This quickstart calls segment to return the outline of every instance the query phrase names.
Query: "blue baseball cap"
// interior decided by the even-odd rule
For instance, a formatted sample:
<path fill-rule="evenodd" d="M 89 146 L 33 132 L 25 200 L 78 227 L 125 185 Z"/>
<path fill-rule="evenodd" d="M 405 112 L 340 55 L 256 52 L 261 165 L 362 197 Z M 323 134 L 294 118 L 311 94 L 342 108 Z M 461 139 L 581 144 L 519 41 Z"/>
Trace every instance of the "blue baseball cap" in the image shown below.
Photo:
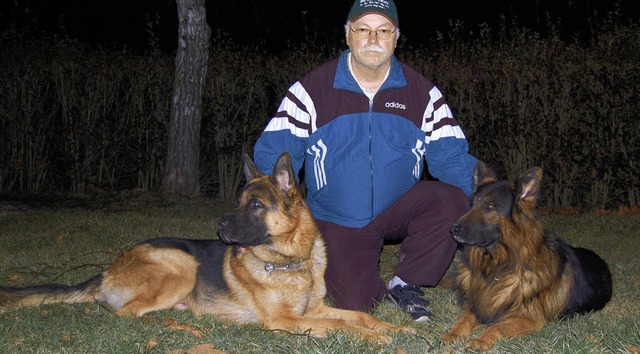
<path fill-rule="evenodd" d="M 364 15 L 371 13 L 377 13 L 387 18 L 394 26 L 399 27 L 399 23 L 397 11 L 395 4 L 392 0 L 355 0 L 355 1 L 348 15 L 348 19 L 350 22 L 354 22 Z"/>

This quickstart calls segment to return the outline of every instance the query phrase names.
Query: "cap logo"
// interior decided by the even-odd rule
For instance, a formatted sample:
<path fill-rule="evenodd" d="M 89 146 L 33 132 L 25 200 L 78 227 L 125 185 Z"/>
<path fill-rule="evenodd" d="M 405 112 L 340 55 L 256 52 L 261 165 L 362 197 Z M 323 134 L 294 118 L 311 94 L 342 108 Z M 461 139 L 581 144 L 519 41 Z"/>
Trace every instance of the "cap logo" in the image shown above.
<path fill-rule="evenodd" d="M 383 9 L 388 9 L 390 8 L 389 1 L 381 0 L 360 0 L 360 6 L 365 7 L 377 7 Z"/>

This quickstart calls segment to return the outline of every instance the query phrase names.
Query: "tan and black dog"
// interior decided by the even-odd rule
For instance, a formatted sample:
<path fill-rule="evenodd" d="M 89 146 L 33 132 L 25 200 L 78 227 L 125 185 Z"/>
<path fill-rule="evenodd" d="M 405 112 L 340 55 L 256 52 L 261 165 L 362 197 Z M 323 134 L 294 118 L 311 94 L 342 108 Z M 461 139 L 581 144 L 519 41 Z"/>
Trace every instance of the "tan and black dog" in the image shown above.
<path fill-rule="evenodd" d="M 0 307 L 22 307 L 61 302 L 72 303 L 97 301 L 108 303 L 118 314 L 140 316 L 149 312 L 171 308 L 188 309 L 198 315 L 209 314 L 221 320 L 241 324 L 259 323 L 268 329 L 310 334 L 322 337 L 334 330 L 343 330 L 355 333 L 366 339 L 379 343 L 391 343 L 389 332 L 416 333 L 413 328 L 390 324 L 363 312 L 343 310 L 329 307 L 324 303 L 326 292 L 324 278 L 326 264 L 325 245 L 296 182 L 288 153 L 284 153 L 279 159 L 272 175 L 264 175 L 258 171 L 249 157 L 245 155 L 244 170 L 248 183 L 240 198 L 239 206 L 221 217 L 218 223 L 220 240 L 193 240 L 166 238 L 148 240 L 123 253 L 105 272 L 77 285 L 42 285 L 23 288 L 0 287 Z"/>
<path fill-rule="evenodd" d="M 515 183 L 498 180 L 491 169 L 479 162 L 474 175 L 474 194 L 472 208 L 451 226 L 451 232 L 455 240 L 463 245 L 463 250 L 458 264 L 453 267 L 452 287 L 458 294 L 462 309 L 462 315 L 450 330 L 441 337 L 444 342 L 466 339 L 476 328 L 486 326 L 483 332 L 466 343 L 466 348 L 477 350 L 488 350 L 499 338 L 508 338 L 537 331 L 549 321 L 602 309 L 612 296 L 612 279 L 606 262 L 589 249 L 572 247 L 551 231 L 546 229 L 536 213 L 536 209 L 542 173 L 541 168 L 534 168 L 521 174 Z"/>

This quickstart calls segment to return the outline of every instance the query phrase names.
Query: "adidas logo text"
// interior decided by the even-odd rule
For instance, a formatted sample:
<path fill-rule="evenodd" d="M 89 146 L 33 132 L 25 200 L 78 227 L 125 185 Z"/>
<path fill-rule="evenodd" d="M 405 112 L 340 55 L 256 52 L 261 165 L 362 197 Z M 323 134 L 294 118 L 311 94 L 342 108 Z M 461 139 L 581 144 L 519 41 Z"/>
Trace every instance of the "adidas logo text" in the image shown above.
<path fill-rule="evenodd" d="M 387 102 L 386 104 L 385 102 L 385 107 L 388 108 L 396 108 L 404 110 L 406 110 L 406 106 L 403 104 L 395 102 Z"/>

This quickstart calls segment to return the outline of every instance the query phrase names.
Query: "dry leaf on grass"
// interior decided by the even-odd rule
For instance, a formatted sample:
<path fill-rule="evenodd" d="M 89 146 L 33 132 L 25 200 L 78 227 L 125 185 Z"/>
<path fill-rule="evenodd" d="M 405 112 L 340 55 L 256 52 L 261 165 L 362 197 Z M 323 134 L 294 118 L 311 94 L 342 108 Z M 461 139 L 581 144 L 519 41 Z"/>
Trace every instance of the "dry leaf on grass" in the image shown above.
<path fill-rule="evenodd" d="M 627 349 L 628 350 L 630 354 L 640 354 L 640 347 L 632 345 L 629 345 Z"/>
<path fill-rule="evenodd" d="M 61 232 L 56 235 L 55 241 L 57 244 L 61 244 L 64 243 L 65 239 L 67 235 L 67 233 L 65 232 Z"/>
<path fill-rule="evenodd" d="M 168 325 L 170 329 L 180 331 L 186 331 L 198 338 L 201 338 L 204 334 L 199 330 L 193 328 L 187 324 L 179 324 L 175 319 L 169 318 L 164 318 L 164 323 Z"/>
<path fill-rule="evenodd" d="M 9 275 L 8 278 L 9 281 L 14 282 L 22 281 L 24 278 L 25 277 L 21 274 L 19 273 L 16 273 Z"/>
<path fill-rule="evenodd" d="M 146 347 L 147 348 L 145 349 L 150 350 L 157 346 L 158 344 L 157 340 L 155 339 L 151 339 L 147 342 Z"/>

